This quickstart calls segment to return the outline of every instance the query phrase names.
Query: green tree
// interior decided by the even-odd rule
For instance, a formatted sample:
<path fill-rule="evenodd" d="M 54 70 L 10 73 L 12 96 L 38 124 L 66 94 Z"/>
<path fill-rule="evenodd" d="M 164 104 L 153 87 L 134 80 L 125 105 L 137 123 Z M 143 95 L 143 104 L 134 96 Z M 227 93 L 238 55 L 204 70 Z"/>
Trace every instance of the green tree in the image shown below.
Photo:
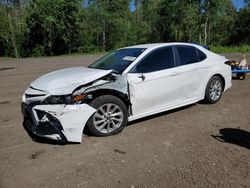
<path fill-rule="evenodd" d="M 101 1 L 89 1 L 89 5 L 87 8 L 87 15 L 89 23 L 92 27 L 95 38 L 95 44 L 100 47 L 100 50 L 103 51 L 109 50 L 124 45 L 126 41 L 128 22 L 127 22 L 129 15 L 129 0 L 103 0 Z"/>
<path fill-rule="evenodd" d="M 54 1 L 46 0 L 33 0 L 27 9 L 27 15 L 25 20 L 27 27 L 25 34 L 25 40 L 23 45 L 26 50 L 25 56 L 40 55 L 56 55 L 65 53 L 69 53 L 73 52 L 77 50 L 78 43 L 79 29 L 78 15 L 80 6 L 78 0 L 52 0 Z"/>
<path fill-rule="evenodd" d="M 236 20 L 234 26 L 235 26 L 232 31 L 230 44 L 235 44 L 239 45 L 243 44 L 250 45 L 250 3 L 248 6 L 240 10 L 240 12 L 238 12 Z"/>
<path fill-rule="evenodd" d="M 179 41 L 190 42 L 198 42 L 206 44 L 225 45 L 238 45 L 250 43 L 249 34 L 249 14 L 250 0 L 245 0 L 246 6 L 238 12 L 232 4 L 232 0 L 178 0 L 83 0 L 64 0 L 0 0 L 0 56 L 29 56 L 56 55 L 75 52 L 107 51 L 124 46 L 133 45 L 142 43 L 163 42 Z M 133 4 L 135 11 L 129 9 L 129 4 Z"/>
<path fill-rule="evenodd" d="M 209 44 L 217 44 L 217 40 L 219 44 L 221 44 L 226 42 L 228 38 L 226 37 L 225 37 L 231 29 L 231 27 L 234 23 L 234 18 L 236 11 L 232 4 L 233 3 L 229 0 L 222 0 L 218 1 L 212 0 L 200 0 L 199 4 L 200 14 L 200 19 L 199 23 L 200 27 L 199 38 L 200 43 Z M 218 38 L 218 34 L 220 35 Z"/>
<path fill-rule="evenodd" d="M 1 12 L 0 27 L 3 31 L 0 33 L 1 37 L 0 38 L 2 38 L 0 43 L 5 46 L 3 47 L 5 48 L 1 52 L 5 51 L 4 54 L 10 56 L 14 57 L 18 57 L 19 56 L 20 46 L 22 34 L 22 22 L 20 18 L 22 16 L 23 12 L 20 7 L 20 1 L 18 0 L 6 0 L 0 4 L 1 9 L 0 12 Z"/>
<path fill-rule="evenodd" d="M 12 46 L 10 42 L 11 38 L 10 34 L 10 30 L 8 20 L 8 16 L 6 12 L 5 7 L 2 5 L 0 5 L 0 56 L 11 56 L 11 54 L 10 47 Z"/>

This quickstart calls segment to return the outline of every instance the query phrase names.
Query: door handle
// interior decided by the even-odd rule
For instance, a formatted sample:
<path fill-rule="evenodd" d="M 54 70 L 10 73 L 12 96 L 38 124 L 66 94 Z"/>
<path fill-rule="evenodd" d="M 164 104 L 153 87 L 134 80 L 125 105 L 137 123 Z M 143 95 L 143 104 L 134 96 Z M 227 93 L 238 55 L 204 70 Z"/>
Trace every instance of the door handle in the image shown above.
<path fill-rule="evenodd" d="M 141 81 L 144 81 L 146 77 L 142 74 L 139 76 L 137 76 L 143 80 Z"/>
<path fill-rule="evenodd" d="M 170 74 L 172 75 L 170 76 L 177 76 L 181 74 L 178 72 L 174 72 Z"/>

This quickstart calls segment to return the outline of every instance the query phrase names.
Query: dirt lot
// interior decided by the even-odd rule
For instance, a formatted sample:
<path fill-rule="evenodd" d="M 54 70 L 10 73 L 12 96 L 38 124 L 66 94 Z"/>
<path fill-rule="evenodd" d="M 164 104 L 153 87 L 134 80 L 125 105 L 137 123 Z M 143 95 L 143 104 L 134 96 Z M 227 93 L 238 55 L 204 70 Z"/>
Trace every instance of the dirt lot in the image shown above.
<path fill-rule="evenodd" d="M 63 57 L 48 58 L 32 58 L 17 60 L 8 60 L 0 59 L 0 187 L 94 187 L 188 187 L 250 187 L 250 77 L 245 81 L 233 80 L 233 87 L 224 94 L 220 102 L 214 105 L 207 105 L 200 103 L 176 110 L 168 112 L 132 123 L 124 129 L 122 133 L 114 136 L 102 138 L 84 136 L 82 144 L 57 145 L 33 142 L 22 126 L 22 118 L 20 110 L 20 103 L 22 94 L 32 80 L 45 73 L 61 68 L 82 65 L 86 66 L 99 56 L 79 56 Z M 227 54 L 227 57 L 238 59 L 240 54 Z M 248 54 L 248 62 L 250 62 L 250 54 Z"/>

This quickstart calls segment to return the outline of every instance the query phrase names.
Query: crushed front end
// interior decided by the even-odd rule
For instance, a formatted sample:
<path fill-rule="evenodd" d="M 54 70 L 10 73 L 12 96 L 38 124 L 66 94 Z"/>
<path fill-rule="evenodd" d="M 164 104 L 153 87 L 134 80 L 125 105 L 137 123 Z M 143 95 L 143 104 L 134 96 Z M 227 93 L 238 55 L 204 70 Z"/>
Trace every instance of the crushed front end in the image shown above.
<path fill-rule="evenodd" d="M 82 138 L 82 133 L 86 123 L 91 116 L 96 110 L 87 104 L 75 103 L 71 103 L 72 99 L 69 95 L 63 96 L 52 96 L 44 91 L 29 87 L 23 96 L 21 108 L 24 119 L 24 126 L 33 134 L 39 137 L 43 137 L 64 142 L 81 142 Z"/>
<path fill-rule="evenodd" d="M 63 85 L 60 80 L 64 79 L 66 73 L 61 74 L 61 71 L 46 75 L 34 82 L 32 82 L 30 87 L 25 92 L 22 99 L 22 112 L 24 119 L 24 126 L 33 134 L 37 136 L 51 139 L 66 142 L 82 142 L 82 134 L 86 124 L 90 118 L 96 111 L 96 109 L 90 106 L 91 102 L 97 97 L 105 93 L 109 92 L 109 94 L 119 95 L 121 97 L 129 104 L 127 83 L 125 75 L 120 75 L 107 71 L 93 70 L 96 72 L 102 74 L 97 76 L 89 74 L 86 82 L 83 81 L 71 80 L 77 73 L 68 73 L 68 78 L 64 80 Z M 78 71 L 88 73 L 88 71 L 93 72 L 88 69 L 81 69 Z M 59 76 L 55 76 L 55 74 L 59 74 Z M 67 69 L 66 71 L 71 71 Z"/>

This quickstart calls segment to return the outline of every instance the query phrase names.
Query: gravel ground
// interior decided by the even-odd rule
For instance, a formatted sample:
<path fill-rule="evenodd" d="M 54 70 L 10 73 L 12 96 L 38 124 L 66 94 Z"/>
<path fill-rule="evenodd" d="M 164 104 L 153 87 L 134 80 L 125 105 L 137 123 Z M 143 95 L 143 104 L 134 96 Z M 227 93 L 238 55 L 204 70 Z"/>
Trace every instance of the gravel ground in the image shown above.
<path fill-rule="evenodd" d="M 143 187 L 250 187 L 250 98 L 250 78 L 242 81 L 234 79 L 232 88 L 224 93 L 219 103 L 212 105 L 199 103 L 175 110 L 163 113 L 131 123 L 119 134 L 114 136 L 101 138 L 84 136 L 82 144 L 57 145 L 32 141 L 22 126 L 22 118 L 20 110 L 21 96 L 31 81 L 47 72 L 66 67 L 87 65 L 101 55 L 81 56 L 42 58 L 31 58 L 15 60 L 9 59 L 0 59 L 0 187 L 33 187 L 128 187 L 132 188 Z M 241 54 L 224 54 L 231 59 L 239 59 Z M 250 54 L 247 54 L 248 62 L 250 62 Z"/>

